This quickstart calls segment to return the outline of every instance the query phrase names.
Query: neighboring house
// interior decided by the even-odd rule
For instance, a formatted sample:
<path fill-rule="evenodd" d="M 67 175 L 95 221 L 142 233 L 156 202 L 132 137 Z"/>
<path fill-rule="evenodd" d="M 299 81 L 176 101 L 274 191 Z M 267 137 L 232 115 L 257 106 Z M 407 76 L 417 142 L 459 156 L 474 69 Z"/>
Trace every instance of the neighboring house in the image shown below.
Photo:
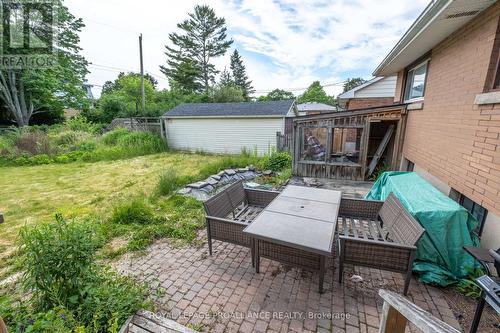
<path fill-rule="evenodd" d="M 261 156 L 268 153 L 277 145 L 277 133 L 288 134 L 292 132 L 292 118 L 298 115 L 294 100 L 278 101 L 233 103 L 193 103 L 181 104 L 163 115 L 163 132 L 170 148 L 193 151 L 201 151 L 213 153 L 221 153 L 238 154 L 244 149 L 252 152 L 256 151 Z"/>
<path fill-rule="evenodd" d="M 346 92 L 339 95 L 337 99 L 338 104 L 342 109 L 349 110 L 360 109 L 374 107 L 385 106 L 393 104 L 394 100 L 396 85 L 396 75 L 392 75 L 385 77 L 376 77 Z"/>
<path fill-rule="evenodd" d="M 337 111 L 336 107 L 322 103 L 314 102 L 307 102 L 305 103 L 297 104 L 297 108 L 299 116 L 318 114 L 328 112 L 333 112 Z"/>
<path fill-rule="evenodd" d="M 488 0 L 474 1 L 463 1 L 435 0 L 427 7 L 374 72 L 374 76 L 387 76 L 398 74 L 394 102 L 407 104 L 407 117 L 406 130 L 402 152 L 403 156 L 401 169 L 416 171 L 443 192 L 456 200 L 477 217 L 481 224 L 477 231 L 482 237 L 481 243 L 485 248 L 500 248 L 500 68 L 499 64 L 500 34 L 500 2 Z"/>

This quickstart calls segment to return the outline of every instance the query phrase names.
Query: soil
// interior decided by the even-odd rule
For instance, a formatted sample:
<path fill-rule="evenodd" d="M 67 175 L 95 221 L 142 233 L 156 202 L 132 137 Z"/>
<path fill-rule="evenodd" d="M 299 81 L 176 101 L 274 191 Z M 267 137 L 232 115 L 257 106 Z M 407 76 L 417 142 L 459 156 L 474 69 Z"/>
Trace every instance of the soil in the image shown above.
<path fill-rule="evenodd" d="M 474 315 L 477 303 L 477 300 L 460 294 L 453 288 L 442 289 L 447 302 L 465 332 L 469 332 Z M 489 305 L 486 305 L 483 312 L 477 332 L 486 333 L 500 333 L 500 315 L 495 312 Z"/>

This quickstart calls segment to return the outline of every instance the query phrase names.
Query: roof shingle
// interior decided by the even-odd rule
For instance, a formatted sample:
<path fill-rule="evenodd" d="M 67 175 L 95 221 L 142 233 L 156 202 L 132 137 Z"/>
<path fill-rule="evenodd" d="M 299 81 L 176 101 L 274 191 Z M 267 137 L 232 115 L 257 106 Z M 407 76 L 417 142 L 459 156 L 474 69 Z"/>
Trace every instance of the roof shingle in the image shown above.
<path fill-rule="evenodd" d="M 222 117 L 229 116 L 285 116 L 293 105 L 294 100 L 282 100 L 280 101 L 252 102 L 232 103 L 185 103 L 177 106 L 164 114 L 164 117 L 194 117 L 198 116 L 202 117 L 213 116 L 218 116 Z"/>

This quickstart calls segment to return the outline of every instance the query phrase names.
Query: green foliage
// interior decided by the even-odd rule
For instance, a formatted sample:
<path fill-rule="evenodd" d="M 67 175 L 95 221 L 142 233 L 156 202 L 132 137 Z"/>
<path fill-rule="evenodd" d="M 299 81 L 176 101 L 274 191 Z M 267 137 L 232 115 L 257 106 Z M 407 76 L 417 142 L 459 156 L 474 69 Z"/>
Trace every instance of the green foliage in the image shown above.
<path fill-rule="evenodd" d="M 262 169 L 275 171 L 276 172 L 284 170 L 286 168 L 291 168 L 292 163 L 292 159 L 291 155 L 287 152 L 283 152 L 273 151 L 270 155 L 266 156 L 260 161 L 259 165 Z"/>
<path fill-rule="evenodd" d="M 348 91 L 366 82 L 366 80 L 362 78 L 358 77 L 356 78 L 347 78 L 347 79 L 343 86 L 343 93 Z"/>
<path fill-rule="evenodd" d="M 113 81 L 106 81 L 103 86 L 102 89 L 102 95 L 107 94 L 120 90 L 122 87 L 121 83 L 121 79 L 126 76 L 132 77 L 136 77 L 140 79 L 140 73 L 128 72 L 129 73 L 121 72 L 118 75 L 117 79 Z M 148 73 L 144 73 L 144 79 L 148 81 L 156 90 L 158 83 L 158 82 L 153 76 Z"/>
<path fill-rule="evenodd" d="M 241 89 L 237 86 L 233 84 L 229 85 L 223 85 L 219 84 L 210 90 L 212 97 L 213 102 L 219 103 L 236 102 L 244 102 L 245 98 Z"/>
<path fill-rule="evenodd" d="M 456 286 L 456 290 L 460 293 L 468 297 L 475 298 L 480 298 L 482 290 L 480 286 L 475 282 L 475 279 L 485 274 L 483 268 L 470 268 L 470 267 L 466 269 L 467 271 L 467 277 L 460 280 Z"/>
<path fill-rule="evenodd" d="M 176 32 L 169 34 L 169 38 L 174 47 L 166 46 L 167 66 L 161 66 L 162 72 L 166 74 L 169 79 L 182 85 L 182 88 L 188 92 L 201 91 L 200 89 L 194 90 L 189 90 L 197 86 L 203 89 L 205 93 L 209 93 L 210 83 L 214 81 L 214 77 L 217 72 L 212 60 L 225 54 L 233 41 L 227 38 L 225 23 L 225 19 L 218 17 L 213 9 L 206 5 L 196 5 L 194 9 L 194 13 L 190 13 L 188 19 L 177 25 L 181 33 Z"/>
<path fill-rule="evenodd" d="M 248 77 L 243 61 L 236 48 L 230 58 L 230 66 L 232 73 L 234 84 L 241 89 L 244 100 L 249 100 L 250 95 L 255 92 L 252 86 L 252 81 Z"/>
<path fill-rule="evenodd" d="M 74 17 L 60 0 L 56 0 L 53 6 L 56 10 L 54 14 L 56 24 L 53 28 L 57 30 L 58 36 L 54 41 L 53 47 L 58 50 L 57 55 L 53 55 L 54 65 L 47 68 L 32 67 L 24 69 L 2 69 L 0 74 L 4 78 L 0 84 L 0 99 L 6 107 L 11 118 L 20 126 L 26 126 L 35 112 L 44 111 L 59 117 L 63 109 L 71 107 L 81 109 L 87 108 L 89 103 L 83 86 L 85 77 L 87 73 L 87 61 L 80 55 L 79 34 L 84 25 L 82 20 Z M 37 33 L 46 35 L 45 38 L 50 37 L 46 34 L 52 34 L 52 29 L 38 29 Z M 18 1 L 10 4 L 4 4 L 4 10 L 11 6 L 19 6 Z M 29 52 L 35 55 L 38 51 L 32 48 Z"/>
<path fill-rule="evenodd" d="M 169 195 L 182 186 L 185 185 L 186 180 L 181 179 L 173 168 L 169 168 L 161 175 L 157 186 L 157 190 L 158 194 L 166 196 Z"/>
<path fill-rule="evenodd" d="M 332 97 L 327 95 L 319 81 L 314 81 L 307 89 L 304 93 L 297 98 L 297 103 L 315 102 L 322 103 L 330 105 L 335 105 L 335 99 Z"/>
<path fill-rule="evenodd" d="M 375 170 L 373 174 L 371 175 L 370 180 L 375 181 L 384 173 L 391 170 L 391 168 L 389 164 L 383 163 L 383 164 L 378 166 Z"/>
<path fill-rule="evenodd" d="M 276 89 L 263 96 L 261 96 L 256 100 L 261 101 L 277 101 L 282 100 L 295 99 L 295 97 L 292 92 L 290 92 L 280 89 Z"/>
<path fill-rule="evenodd" d="M 35 165 L 57 163 L 66 163 L 76 161 L 91 161 L 112 160 L 149 154 L 161 152 L 167 149 L 166 144 L 159 135 L 145 132 L 132 132 L 122 128 L 118 128 L 103 135 L 97 134 L 99 126 L 77 118 L 63 124 L 50 127 L 25 127 L 0 136 L 0 165 Z"/>
<path fill-rule="evenodd" d="M 140 199 L 135 199 L 121 204 L 116 206 L 113 211 L 110 221 L 111 223 L 124 224 L 140 224 L 144 225 L 148 224 L 157 223 L 158 221 L 153 210 L 144 200 Z"/>
<path fill-rule="evenodd" d="M 20 235 L 20 249 L 22 266 L 25 271 L 22 278 L 23 285 L 32 296 L 29 300 L 21 299 L 17 302 L 0 300 L 0 315 L 6 319 L 7 324 L 16 331 L 29 332 L 116 332 L 128 317 L 140 308 L 148 306 L 144 301 L 146 292 L 144 287 L 137 285 L 129 279 L 118 275 L 96 263 L 96 250 L 102 243 L 102 237 L 96 234 L 99 229 L 90 221 L 68 222 L 58 214 L 54 223 L 23 228 Z"/>
<path fill-rule="evenodd" d="M 86 282 L 93 276 L 93 264 L 97 243 L 94 232 L 88 223 L 71 223 L 64 220 L 61 215 L 56 215 L 56 223 L 41 225 L 31 228 L 23 228 L 20 233 L 20 241 L 22 245 L 22 249 L 25 254 L 22 258 L 22 265 L 24 269 L 23 284 L 25 288 L 33 293 L 33 299 L 36 309 L 45 310 L 61 305 L 70 309 L 75 309 L 84 296 L 82 292 Z"/>

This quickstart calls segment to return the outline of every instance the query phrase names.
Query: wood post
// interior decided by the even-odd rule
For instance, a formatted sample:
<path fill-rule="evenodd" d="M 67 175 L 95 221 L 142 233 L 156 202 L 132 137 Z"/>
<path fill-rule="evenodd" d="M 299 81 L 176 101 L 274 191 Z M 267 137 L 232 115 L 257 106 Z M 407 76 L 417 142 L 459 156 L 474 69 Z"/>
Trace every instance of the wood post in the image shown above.
<path fill-rule="evenodd" d="M 384 302 L 381 317 L 381 321 L 379 329 L 379 333 L 404 333 L 407 323 L 407 319 L 403 316 L 399 312 L 386 302 Z"/>

